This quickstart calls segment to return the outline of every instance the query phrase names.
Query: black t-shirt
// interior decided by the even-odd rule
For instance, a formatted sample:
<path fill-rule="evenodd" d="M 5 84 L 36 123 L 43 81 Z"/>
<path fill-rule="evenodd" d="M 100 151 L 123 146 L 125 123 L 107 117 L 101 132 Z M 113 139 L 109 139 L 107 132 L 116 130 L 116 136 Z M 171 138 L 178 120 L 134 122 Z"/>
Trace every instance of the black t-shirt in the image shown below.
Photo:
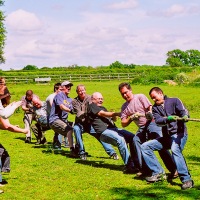
<path fill-rule="evenodd" d="M 106 111 L 108 110 L 106 108 L 102 106 L 98 106 L 94 103 L 90 103 L 92 104 L 89 104 L 88 111 L 89 118 L 92 125 L 95 130 L 96 133 L 99 134 L 100 134 L 108 128 L 114 128 L 116 127 L 114 123 L 111 119 L 112 118 L 106 117 L 104 117 L 98 116 L 98 114 L 101 110 Z"/>

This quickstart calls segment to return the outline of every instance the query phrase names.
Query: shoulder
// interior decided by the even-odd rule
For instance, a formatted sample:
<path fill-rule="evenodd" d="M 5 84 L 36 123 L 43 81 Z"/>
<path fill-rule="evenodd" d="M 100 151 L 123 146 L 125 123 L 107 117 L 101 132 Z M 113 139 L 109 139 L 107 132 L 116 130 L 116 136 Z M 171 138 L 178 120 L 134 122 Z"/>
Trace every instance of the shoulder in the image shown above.
<path fill-rule="evenodd" d="M 146 95 L 142 94 L 135 94 L 134 97 L 137 98 L 144 99 L 148 99 Z"/>
<path fill-rule="evenodd" d="M 46 99 L 47 100 L 49 100 L 55 97 L 57 95 L 54 93 L 50 94 Z"/>

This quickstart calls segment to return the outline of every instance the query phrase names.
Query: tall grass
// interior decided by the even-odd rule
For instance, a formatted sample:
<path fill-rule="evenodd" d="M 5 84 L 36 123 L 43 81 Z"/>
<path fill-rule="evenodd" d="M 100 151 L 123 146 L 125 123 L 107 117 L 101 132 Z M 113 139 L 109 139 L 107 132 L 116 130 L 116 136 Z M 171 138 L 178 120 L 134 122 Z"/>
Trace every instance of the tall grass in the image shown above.
<path fill-rule="evenodd" d="M 194 122 L 187 122 L 189 138 L 185 147 L 184 153 L 190 172 L 195 183 L 195 188 L 185 191 L 180 190 L 181 183 L 179 179 L 175 179 L 171 184 L 166 181 L 153 184 L 147 184 L 146 181 L 137 179 L 134 175 L 126 175 L 122 173 L 123 165 L 122 159 L 117 161 L 110 159 L 101 146 L 94 138 L 87 134 L 83 134 L 83 137 L 86 150 L 90 155 L 86 161 L 70 158 L 68 148 L 63 148 L 63 152 L 52 152 L 52 145 L 53 131 L 50 130 L 45 133 L 48 141 L 47 145 L 36 146 L 34 137 L 31 144 L 24 144 L 24 134 L 17 134 L 2 130 L 0 132 L 1 143 L 6 147 L 11 157 L 11 173 L 2 177 L 9 182 L 4 188 L 5 193 L 0 195 L 0 199 L 6 200 L 17 199 L 29 200 L 34 199 L 44 200 L 61 199 L 99 199 L 171 199 L 188 199 L 199 199 L 200 195 L 200 155 L 198 154 L 200 143 L 200 123 Z M 85 83 L 88 94 L 98 91 L 102 93 L 105 99 L 104 106 L 109 109 L 113 109 L 119 111 L 121 106 L 124 101 L 120 95 L 118 88 L 119 82 L 90 82 Z M 171 86 L 161 85 L 161 87 L 168 96 L 179 97 L 183 102 L 189 108 L 191 117 L 200 118 L 199 108 L 200 96 L 200 89 L 180 86 Z M 12 95 L 12 100 L 19 100 L 25 93 L 27 89 L 31 89 L 44 100 L 53 90 L 53 85 L 8 85 L 10 91 Z M 23 113 L 20 108 L 9 120 L 14 124 L 18 124 L 23 128 Z M 132 85 L 133 93 L 143 93 L 148 96 L 149 91 L 154 85 L 142 86 L 136 85 Z M 138 129 L 134 124 L 130 124 L 127 130 L 134 132 Z M 80 83 L 76 83 L 72 88 L 70 96 L 76 97 L 75 87 Z M 116 123 L 120 128 L 120 119 Z M 74 116 L 69 116 L 72 121 Z"/>

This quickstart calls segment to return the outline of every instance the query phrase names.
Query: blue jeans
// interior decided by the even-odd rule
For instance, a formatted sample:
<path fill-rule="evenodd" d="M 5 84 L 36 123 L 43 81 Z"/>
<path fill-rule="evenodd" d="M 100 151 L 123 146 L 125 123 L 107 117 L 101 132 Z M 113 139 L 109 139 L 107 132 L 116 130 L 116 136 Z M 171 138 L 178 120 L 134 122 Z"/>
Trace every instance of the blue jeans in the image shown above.
<path fill-rule="evenodd" d="M 133 138 L 136 148 L 136 150 L 139 162 L 139 167 L 141 170 L 145 168 L 143 161 L 141 149 L 141 145 L 145 142 L 149 140 L 155 139 L 161 137 L 162 137 L 162 132 L 161 127 L 157 126 L 155 122 L 151 122 L 145 126 L 143 126 L 139 127 L 138 131 L 137 131 L 135 136 L 134 139 Z M 165 149 L 159 151 L 160 156 L 168 170 L 172 173 L 174 173 L 176 170 L 176 166 L 171 155 L 169 151 Z"/>
<path fill-rule="evenodd" d="M 164 149 L 171 149 L 173 158 L 176 165 L 177 169 L 180 179 L 183 183 L 186 181 L 191 180 L 191 177 L 189 172 L 184 158 L 182 152 L 186 143 L 188 137 L 187 133 L 178 133 L 180 134 L 176 134 L 170 135 L 172 136 L 158 138 L 144 143 L 142 146 L 142 154 L 146 163 L 151 170 L 153 175 L 160 173 L 163 173 L 164 171 L 157 159 L 153 151 Z"/>
<path fill-rule="evenodd" d="M 74 128 L 74 133 L 76 140 L 77 145 L 78 143 L 79 149 L 79 153 L 80 155 L 85 153 L 85 150 L 83 142 L 82 135 L 85 131 L 83 126 L 80 124 L 75 124 L 73 128 Z M 110 156 L 114 153 L 116 153 L 115 151 L 110 144 L 103 142 L 99 139 L 99 137 L 96 133 L 92 126 L 91 126 L 89 134 L 96 138 L 102 145 L 108 155 Z"/>
<path fill-rule="evenodd" d="M 115 128 L 110 128 L 108 129 L 107 129 L 103 132 L 102 133 L 100 137 L 100 140 L 107 143 L 111 144 L 118 147 L 118 149 L 123 160 L 125 165 L 129 165 L 130 159 L 131 161 L 130 156 L 130 154 L 127 147 L 126 142 L 123 136 L 118 133 L 122 130 Z"/>

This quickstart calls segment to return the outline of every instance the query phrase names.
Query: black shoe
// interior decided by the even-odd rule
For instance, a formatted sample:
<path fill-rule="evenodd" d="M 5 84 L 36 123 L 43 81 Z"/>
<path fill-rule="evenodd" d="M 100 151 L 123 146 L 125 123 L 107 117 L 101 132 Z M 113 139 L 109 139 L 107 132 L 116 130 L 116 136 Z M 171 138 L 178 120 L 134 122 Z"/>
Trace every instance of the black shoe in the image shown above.
<path fill-rule="evenodd" d="M 175 179 L 179 176 L 177 170 L 176 171 L 169 174 L 168 177 L 169 180 L 174 179 Z"/>
<path fill-rule="evenodd" d="M 70 153 L 70 157 L 74 158 L 78 158 L 79 157 L 78 154 L 73 150 L 75 149 L 72 150 L 71 148 Z"/>
<path fill-rule="evenodd" d="M 139 171 L 138 168 L 137 168 L 133 166 L 125 166 L 125 167 L 123 171 L 124 174 L 135 174 Z"/>
<path fill-rule="evenodd" d="M 162 181 L 166 179 L 166 174 L 162 173 L 158 173 L 160 174 L 157 174 L 150 176 L 145 177 L 146 181 L 149 182 L 155 182 Z"/>
<path fill-rule="evenodd" d="M 27 137 L 25 141 L 25 143 L 31 143 L 31 137 Z"/>
<path fill-rule="evenodd" d="M 182 190 L 190 189 L 190 188 L 194 187 L 194 183 L 193 180 L 189 180 L 189 181 L 184 182 L 181 187 Z"/>
<path fill-rule="evenodd" d="M 0 186 L 3 186 L 9 183 L 5 180 L 4 179 L 1 183 L 0 181 Z"/>
<path fill-rule="evenodd" d="M 40 142 L 39 144 L 46 144 L 47 142 L 46 138 L 44 137 Z"/>

